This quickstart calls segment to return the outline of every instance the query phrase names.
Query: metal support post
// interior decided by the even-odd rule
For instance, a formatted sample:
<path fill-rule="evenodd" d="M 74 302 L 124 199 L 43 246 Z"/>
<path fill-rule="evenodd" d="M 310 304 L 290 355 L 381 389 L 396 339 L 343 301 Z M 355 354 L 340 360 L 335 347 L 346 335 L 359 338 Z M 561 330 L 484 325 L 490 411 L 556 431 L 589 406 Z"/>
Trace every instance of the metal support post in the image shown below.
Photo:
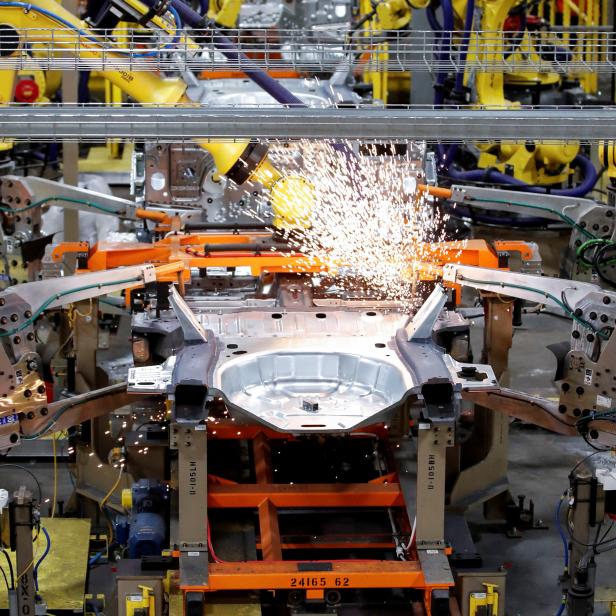
<path fill-rule="evenodd" d="M 570 546 L 570 568 L 567 607 L 567 616 L 588 616 L 594 612 L 594 602 L 596 567 L 594 560 L 594 555 L 588 558 L 589 547 L 596 539 L 596 527 L 604 518 L 604 493 L 601 484 L 588 471 L 582 470 L 571 480 L 571 489 L 573 501 L 572 524 L 573 528 Z"/>
<path fill-rule="evenodd" d="M 35 600 L 36 596 L 33 571 L 34 559 L 32 533 L 34 522 L 34 515 L 32 494 L 22 485 L 13 495 L 13 498 L 9 506 L 9 513 L 10 539 L 11 549 L 16 552 L 16 576 L 17 604 L 19 616 L 35 616 Z"/>
<path fill-rule="evenodd" d="M 421 422 L 419 426 L 418 435 L 418 452 L 417 501 L 417 546 L 423 548 L 444 548 L 444 515 L 446 464 L 446 448 L 453 443 L 453 423 L 427 423 Z"/>
<path fill-rule="evenodd" d="M 180 551 L 180 585 L 183 588 L 208 585 L 208 556 L 207 479 L 207 433 L 205 425 L 176 424 L 173 428 L 173 435 L 178 452 L 178 487 L 179 509 L 178 539 Z"/>
<path fill-rule="evenodd" d="M 78 185 L 79 170 L 79 143 L 74 141 L 63 141 L 63 153 L 62 157 L 63 161 L 63 175 L 64 183 L 76 186 Z M 63 103 L 78 103 L 78 88 L 80 72 L 76 70 L 62 71 L 62 99 Z M 64 210 L 64 241 L 79 241 L 79 212 L 68 210 Z M 63 0 L 62 5 L 73 14 L 78 15 L 79 9 L 77 0 Z"/>
<path fill-rule="evenodd" d="M 489 518 L 492 509 L 499 509 L 493 513 L 500 517 L 506 503 L 500 496 L 507 494 L 507 481 L 509 426 L 509 419 L 506 414 L 495 412 L 483 407 L 475 406 L 474 413 L 474 430 L 470 438 L 461 449 L 460 453 L 462 470 L 451 491 L 450 501 L 452 505 L 465 507 L 477 502 L 486 501 L 486 514 Z M 481 362 L 491 365 L 502 386 L 507 382 L 508 353 L 512 345 L 513 329 L 512 321 L 514 299 L 490 292 L 482 292 L 485 319 L 482 356 Z"/>
<path fill-rule="evenodd" d="M 452 579 L 450 567 L 444 551 L 445 545 L 444 530 L 445 508 L 446 449 L 453 445 L 454 435 L 453 419 L 419 422 L 417 458 L 416 527 L 416 542 L 419 560 L 427 582 L 448 584 Z"/>

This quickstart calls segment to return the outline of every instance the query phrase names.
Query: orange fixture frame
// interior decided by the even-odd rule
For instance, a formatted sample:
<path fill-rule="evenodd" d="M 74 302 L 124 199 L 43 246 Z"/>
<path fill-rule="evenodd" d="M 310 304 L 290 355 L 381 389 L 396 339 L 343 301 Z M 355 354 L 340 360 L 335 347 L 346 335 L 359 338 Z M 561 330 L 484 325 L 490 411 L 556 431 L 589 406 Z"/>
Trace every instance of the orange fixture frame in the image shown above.
<path fill-rule="evenodd" d="M 258 276 L 264 273 L 323 273 L 324 265 L 318 260 L 299 253 L 269 251 L 265 246 L 263 252 L 257 253 L 243 247 L 272 238 L 270 233 L 221 234 L 210 233 L 174 234 L 152 244 L 141 243 L 133 244 L 99 242 L 91 250 L 85 242 L 72 242 L 59 244 L 52 250 L 52 261 L 61 262 L 68 253 L 87 253 L 87 268 L 81 271 L 100 271 L 125 266 L 149 263 L 157 265 L 180 261 L 185 264 L 184 281 L 190 281 L 190 268 L 222 267 L 226 268 L 249 267 L 253 276 Z M 453 263 L 499 269 L 499 253 L 519 253 L 523 261 L 531 261 L 534 257 L 534 250 L 530 244 L 520 241 L 495 241 L 489 244 L 484 240 L 474 240 L 433 243 L 422 253 L 429 255 L 430 261 L 413 264 L 422 281 L 440 280 L 443 264 Z M 201 252 L 204 245 L 214 246 L 224 243 L 228 248 L 223 251 L 216 251 L 209 254 Z"/>
<path fill-rule="evenodd" d="M 324 508 L 391 509 L 400 511 L 400 520 L 409 519 L 404 510 L 404 500 L 396 473 L 387 474 L 365 483 L 299 484 L 274 484 L 269 432 L 265 429 L 247 432 L 224 420 L 213 430 L 208 432 L 208 438 L 225 439 L 249 439 L 252 445 L 256 483 L 242 484 L 212 475 L 208 475 L 208 510 L 241 509 L 257 509 L 260 535 L 256 546 L 263 560 L 228 562 L 222 561 L 214 555 L 215 535 L 210 546 L 210 556 L 215 560 L 208 565 L 207 584 L 180 586 L 182 593 L 255 590 L 296 590 L 305 592 L 307 599 L 318 600 L 323 599 L 327 591 L 336 590 L 379 588 L 405 588 L 418 590 L 422 593 L 424 614 L 431 615 L 432 591 L 452 588 L 453 584 L 427 584 L 413 545 L 409 549 L 407 561 L 372 559 L 283 560 L 283 552 L 296 549 L 317 551 L 342 548 L 354 551 L 395 548 L 393 537 L 380 536 L 381 541 L 369 541 L 362 537 L 345 534 L 343 542 L 283 543 L 278 522 L 278 509 L 318 510 Z M 382 425 L 376 425 L 370 430 L 388 440 Z M 281 438 L 280 433 L 273 433 L 272 437 Z M 401 528 L 405 532 L 410 535 L 410 528 Z M 181 552 L 175 551 L 172 555 L 179 557 Z"/>

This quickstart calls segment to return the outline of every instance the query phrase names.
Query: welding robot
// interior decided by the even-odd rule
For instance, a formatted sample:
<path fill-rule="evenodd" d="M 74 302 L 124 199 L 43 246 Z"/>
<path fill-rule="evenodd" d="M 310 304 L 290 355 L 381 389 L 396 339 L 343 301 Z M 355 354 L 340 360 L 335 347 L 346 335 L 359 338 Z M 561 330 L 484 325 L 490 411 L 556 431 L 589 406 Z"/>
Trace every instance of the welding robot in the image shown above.
<path fill-rule="evenodd" d="M 526 90 L 541 91 L 544 99 L 546 89 L 554 89 L 563 100 L 550 98 L 550 104 L 569 104 L 580 101 L 580 87 L 574 84 L 563 90 L 559 88 L 561 80 L 556 73 L 505 73 L 494 68 L 487 72 L 464 68 L 475 61 L 492 65 L 516 61 L 516 54 L 524 53 L 524 62 L 533 61 L 550 66 L 550 58 L 571 58 L 572 54 L 560 40 L 531 37 L 531 29 L 547 28 L 545 21 L 533 14 L 527 4 L 518 0 L 441 0 L 434 0 L 428 8 L 429 21 L 438 38 L 438 56 L 443 63 L 451 59 L 456 40 L 460 68 L 452 78 L 445 72 L 436 73 L 434 105 L 451 104 L 474 104 L 484 107 L 504 108 L 519 106 Z M 437 146 L 439 173 L 457 182 L 484 182 L 518 187 L 522 190 L 544 192 L 546 186 L 556 193 L 583 197 L 593 188 L 599 177 L 589 157 L 581 152 L 579 143 L 564 142 L 558 144 L 502 142 L 476 145 L 476 152 L 463 150 L 457 145 Z M 575 169 L 579 170 L 578 185 L 568 187 Z M 442 11 L 442 21 L 438 17 L 437 8 Z"/>
<path fill-rule="evenodd" d="M 51 43 L 61 53 L 71 56 L 78 52 L 80 59 L 100 59 L 104 56 L 108 62 L 131 55 L 146 62 L 148 57 L 159 52 L 143 51 L 108 51 L 108 43 L 97 37 L 90 25 L 80 20 L 51 0 L 31 3 L 7 2 L 0 9 L 0 22 L 10 29 L 8 56 L 23 53 L 19 29 L 35 29 L 36 43 L 29 43 L 35 53 Z M 231 142 L 200 141 L 199 145 L 210 153 L 220 174 L 240 185 L 248 181 L 259 183 L 271 191 L 271 199 L 280 221 L 296 219 L 298 212 L 291 196 L 306 190 L 304 183 L 292 178 L 283 178 L 267 159 L 267 147 L 250 141 L 239 140 Z M 186 95 L 187 82 L 180 78 L 164 78 L 152 71 L 132 71 L 106 69 L 100 73 L 134 100 L 142 104 L 152 104 L 178 106 L 194 104 Z M 200 46 L 184 34 L 177 34 L 182 25 L 180 14 L 190 10 L 180 1 L 176 7 L 159 7 L 160 13 L 136 0 L 122 1 L 110 13 L 111 5 L 105 7 L 105 16 L 114 15 L 115 21 L 119 20 L 118 11 L 132 21 L 142 21 L 147 27 L 165 35 L 171 42 L 165 45 L 165 51 L 171 51 L 176 43 L 193 54 L 200 50 Z M 250 61 L 246 59 L 248 66 L 245 70 L 263 87 L 267 87 L 282 104 L 304 105 L 261 70 L 250 71 Z M 213 44 L 227 53 L 235 53 L 233 44 L 210 22 L 200 17 L 196 27 L 213 28 Z M 52 40 L 53 32 L 63 31 L 63 36 Z M 106 23 L 100 16 L 97 26 Z"/>

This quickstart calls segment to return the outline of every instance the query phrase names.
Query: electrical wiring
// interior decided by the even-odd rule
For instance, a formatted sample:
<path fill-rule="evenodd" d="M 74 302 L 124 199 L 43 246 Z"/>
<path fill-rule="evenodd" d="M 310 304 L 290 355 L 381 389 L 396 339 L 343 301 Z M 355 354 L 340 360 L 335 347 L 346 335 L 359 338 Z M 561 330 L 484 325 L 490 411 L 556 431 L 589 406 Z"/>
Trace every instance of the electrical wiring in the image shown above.
<path fill-rule="evenodd" d="M 106 551 L 109 559 L 110 549 L 114 543 L 115 539 L 114 532 L 114 522 L 109 511 L 109 507 L 104 507 L 102 511 L 104 515 L 107 522 L 107 527 L 108 537 Z"/>
<path fill-rule="evenodd" d="M 124 464 L 120 464 L 120 470 L 118 476 L 116 480 L 110 489 L 107 493 L 99 503 L 99 509 L 102 511 L 105 504 L 109 499 L 119 484 L 121 480 L 124 469 Z"/>
<path fill-rule="evenodd" d="M 62 406 L 54 415 L 47 425 L 36 433 L 29 435 L 22 435 L 22 440 L 34 440 L 39 438 L 50 430 L 54 426 L 64 413 L 76 406 L 108 395 L 125 391 L 127 384 L 124 382 L 116 384 L 94 391 L 82 396 L 77 397 L 77 399 L 69 399 L 66 405 Z"/>
<path fill-rule="evenodd" d="M 591 458 L 601 452 L 597 451 L 591 453 L 578 462 L 571 470 L 569 473 L 569 477 L 572 477 L 575 472 L 577 469 Z"/>
<path fill-rule="evenodd" d="M 415 540 L 416 532 L 417 518 L 415 515 L 413 522 L 411 533 L 409 540 L 406 546 L 403 546 L 405 551 L 408 551 L 412 546 Z"/>
<path fill-rule="evenodd" d="M 41 485 L 38 479 L 34 473 L 25 467 L 14 463 L 0 463 L 1 468 L 10 467 L 17 468 L 27 473 L 33 480 L 36 484 L 38 493 L 38 502 L 41 503 L 43 499 L 42 498 L 42 490 Z"/>
<path fill-rule="evenodd" d="M 474 197 L 470 200 L 479 203 L 492 203 L 526 208 L 550 213 L 558 217 L 565 223 L 581 232 L 585 236 L 592 240 L 599 239 L 594 234 L 583 227 L 570 217 L 562 212 L 550 207 L 522 202 L 507 200 L 494 199 L 476 198 Z"/>
<path fill-rule="evenodd" d="M 575 321 L 582 326 L 590 330 L 598 336 L 604 339 L 609 338 L 609 334 L 602 329 L 597 329 L 593 324 L 578 316 L 569 307 L 565 301 L 544 290 L 537 289 L 523 285 L 519 285 L 511 283 L 507 283 L 507 287 L 535 293 L 541 296 L 546 297 L 552 300 L 562 309 Z M 477 280 L 464 276 L 459 276 L 460 281 L 467 281 L 476 284 L 484 284 L 490 286 L 494 286 L 503 287 L 502 282 L 492 281 Z"/>
<path fill-rule="evenodd" d="M 606 243 L 596 251 L 594 259 L 596 273 L 602 281 L 613 287 L 616 287 L 616 280 L 608 277 L 602 269 L 603 267 L 616 265 L 616 259 L 613 255 L 610 259 L 605 256 L 608 251 L 616 251 L 616 243 L 610 241 L 609 243 Z"/>
<path fill-rule="evenodd" d="M 560 498 L 556 508 L 555 517 L 555 521 L 557 529 L 563 545 L 563 552 L 564 572 L 567 573 L 569 565 L 569 551 L 568 542 L 561 524 L 561 508 L 568 492 L 565 492 Z"/>
<path fill-rule="evenodd" d="M 586 434 L 582 434 L 582 437 L 586 443 L 587 444 L 598 453 L 601 452 L 605 452 L 610 451 L 611 447 L 606 447 L 604 448 L 598 447 L 590 441 L 589 442 L 588 435 Z"/>
<path fill-rule="evenodd" d="M 23 570 L 20 574 L 16 576 L 15 583 L 18 584 L 20 580 L 30 569 L 34 564 L 36 557 L 37 556 L 33 556 L 32 560 L 29 563 Z"/>
<path fill-rule="evenodd" d="M 595 265 L 596 261 L 594 257 L 590 260 L 585 256 L 589 249 L 594 248 L 608 244 L 613 246 L 613 242 L 607 239 L 601 238 L 593 238 L 595 239 L 590 239 L 580 245 L 576 251 L 576 255 L 579 261 L 584 265 L 591 267 Z M 604 264 L 611 264 L 612 261 L 616 263 L 616 259 L 612 259 Z"/>
<path fill-rule="evenodd" d="M 591 548 L 582 556 L 578 565 L 578 569 L 582 570 L 586 570 L 591 560 L 594 555 L 598 555 L 616 549 L 616 540 L 612 540 L 601 544 L 594 544 L 587 547 Z"/>
<path fill-rule="evenodd" d="M 20 332 L 31 325 L 49 306 L 53 302 L 65 296 L 84 291 L 103 288 L 109 286 L 122 285 L 141 281 L 140 276 L 131 278 L 103 283 L 95 283 L 72 289 L 68 289 L 59 292 L 45 300 L 33 313 L 30 317 L 17 327 L 11 330 L 0 332 L 0 337 L 12 336 Z"/>
<path fill-rule="evenodd" d="M 11 588 L 15 589 L 15 581 L 13 565 L 8 553 L 4 548 L 0 548 L 0 552 L 2 552 L 6 559 L 8 565 L 9 573 L 11 581 Z"/>
<path fill-rule="evenodd" d="M 77 33 L 82 37 L 98 46 L 102 46 L 104 42 L 98 39 L 87 31 L 77 27 L 59 15 L 40 7 L 35 6 L 31 4 L 17 1 L 18 2 L 0 2 L 0 7 L 9 8 L 18 8 L 23 9 L 27 12 L 32 11 L 36 12 L 52 19 L 60 24 Z M 123 56 L 134 57 L 157 57 L 161 51 L 172 49 L 179 42 L 179 30 L 181 27 L 181 21 L 178 13 L 173 7 L 169 6 L 167 10 L 172 14 L 175 21 L 175 25 L 172 42 L 164 45 L 160 50 L 153 50 L 142 52 L 133 52 L 121 50 L 112 50 L 113 52 Z"/>
<path fill-rule="evenodd" d="M 599 543 L 605 543 L 609 534 L 613 530 L 615 522 L 613 520 L 600 539 Z M 614 539 L 610 539 L 611 542 Z"/>
<path fill-rule="evenodd" d="M 83 313 L 79 311 L 75 306 L 73 309 L 75 314 L 81 318 L 86 318 L 92 315 L 93 307 L 93 305 L 92 298 L 89 298 L 89 308 L 87 312 Z"/>
<path fill-rule="evenodd" d="M 6 206 L 0 206 L 0 212 L 4 212 L 10 214 L 17 214 L 31 210 L 56 201 L 61 202 L 83 205 L 90 208 L 114 215 L 121 215 L 125 212 L 111 209 L 87 200 L 76 198 L 57 196 L 51 196 L 36 201 L 21 208 L 14 209 Z M 0 6 L 2 6 L 2 2 L 0 2 Z"/>
<path fill-rule="evenodd" d="M 36 590 L 38 591 L 39 587 L 38 582 L 38 569 L 49 553 L 52 547 L 52 543 L 50 535 L 45 527 L 40 527 L 46 539 L 46 547 L 44 552 L 40 558 L 39 558 L 34 567 L 33 574 Z"/>
<path fill-rule="evenodd" d="M 573 526 L 572 519 L 568 513 L 567 526 L 567 532 L 569 536 L 570 540 L 578 546 L 595 550 L 601 547 L 610 546 L 608 549 L 616 548 L 616 538 L 609 539 L 598 541 L 597 540 L 593 543 L 586 543 L 578 539 L 573 536 Z M 600 526 L 597 532 L 597 538 L 600 531 Z"/>
<path fill-rule="evenodd" d="M 587 241 L 580 245 L 576 252 L 577 259 L 583 266 L 594 269 L 601 280 L 613 287 L 616 287 L 616 280 L 608 277 L 602 269 L 604 267 L 616 265 L 616 242 L 606 238 L 595 238 Z M 594 251 L 590 259 L 587 255 L 590 250 Z M 612 251 L 612 255 L 608 257 L 609 251 Z"/>
<path fill-rule="evenodd" d="M 52 508 L 50 517 L 53 519 L 55 516 L 57 498 L 58 478 L 57 455 L 57 449 L 56 436 L 55 432 L 52 436 L 52 443 L 53 465 L 53 493 Z"/>
<path fill-rule="evenodd" d="M 5 572 L 3 568 L 0 565 L 0 572 L 2 575 L 4 579 L 7 590 L 8 593 L 11 589 Z"/>
<path fill-rule="evenodd" d="M 207 539 L 208 549 L 211 555 L 214 562 L 217 563 L 222 563 L 225 562 L 218 558 L 214 550 L 212 541 L 211 532 L 211 528 L 209 518 L 206 520 L 207 532 Z"/>
<path fill-rule="evenodd" d="M 605 420 L 613 422 L 611 423 L 616 423 L 616 409 L 610 409 L 610 410 L 599 412 L 593 411 L 582 417 L 577 420 L 575 424 L 576 427 L 580 433 L 587 433 L 587 427 L 590 422 L 597 420 Z"/>

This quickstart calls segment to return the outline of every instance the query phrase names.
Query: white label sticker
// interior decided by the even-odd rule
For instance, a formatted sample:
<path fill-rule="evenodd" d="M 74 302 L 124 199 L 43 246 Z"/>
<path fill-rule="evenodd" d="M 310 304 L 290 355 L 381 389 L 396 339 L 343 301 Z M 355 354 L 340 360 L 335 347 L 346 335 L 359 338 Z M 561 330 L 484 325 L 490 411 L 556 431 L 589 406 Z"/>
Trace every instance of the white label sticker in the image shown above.
<path fill-rule="evenodd" d="M 194 552 L 190 551 L 192 552 L 187 552 L 187 556 L 192 557 L 199 557 L 201 553 L 199 552 Z"/>
<path fill-rule="evenodd" d="M 219 266 L 211 266 L 206 268 L 206 272 L 207 276 L 229 276 L 233 274 L 229 270 L 228 272 L 227 267 Z"/>
<path fill-rule="evenodd" d="M 439 554 L 439 550 L 432 550 L 428 549 L 427 551 L 426 549 L 426 554 L 433 555 L 437 555 Z"/>
<path fill-rule="evenodd" d="M 587 385 L 591 385 L 593 380 L 593 370 L 591 369 L 586 369 L 584 375 L 584 384 Z"/>
<path fill-rule="evenodd" d="M 601 395 L 597 395 L 596 402 L 597 406 L 601 406 L 607 408 L 611 408 L 612 406 L 612 398 L 605 396 Z"/>

